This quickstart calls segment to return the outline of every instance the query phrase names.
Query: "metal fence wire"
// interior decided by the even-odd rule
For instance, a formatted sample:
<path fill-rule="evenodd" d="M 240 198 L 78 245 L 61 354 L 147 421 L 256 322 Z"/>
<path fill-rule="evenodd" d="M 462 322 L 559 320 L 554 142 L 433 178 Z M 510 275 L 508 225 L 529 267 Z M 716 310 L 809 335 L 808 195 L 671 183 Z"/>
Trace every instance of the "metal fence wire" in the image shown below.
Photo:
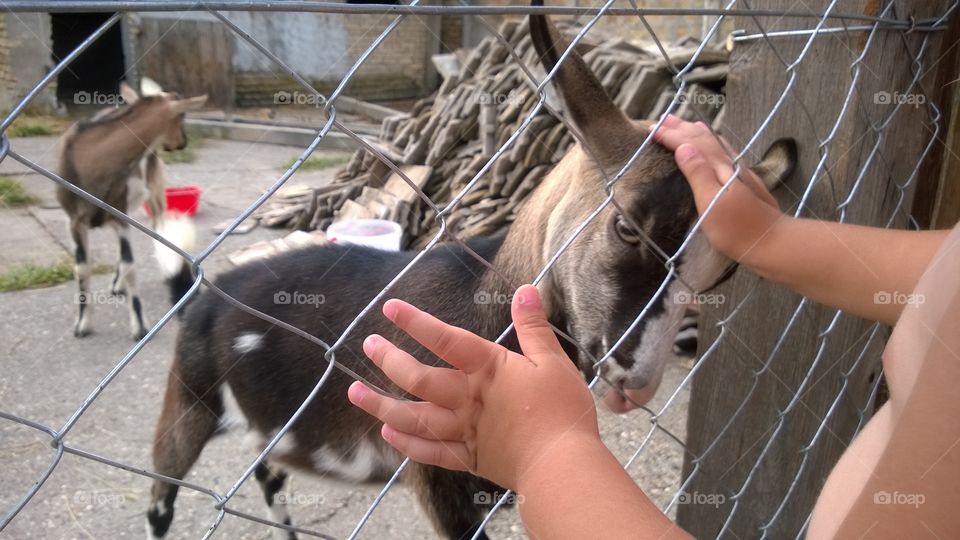
<path fill-rule="evenodd" d="M 867 35 L 861 55 L 851 52 L 849 65 L 835 67 L 851 74 L 849 87 L 833 129 L 818 140 L 819 164 L 796 195 L 795 216 L 809 215 L 808 201 L 816 183 L 824 174 L 838 129 L 845 116 L 859 114 L 855 105 L 860 96 L 862 61 L 878 35 L 892 31 L 919 41 L 919 47 L 904 45 L 912 61 L 913 79 L 908 88 L 889 88 L 890 94 L 924 93 L 921 82 L 929 60 L 927 42 L 957 9 L 957 2 L 944 2 L 939 16 L 925 20 L 897 17 L 893 2 L 884 2 L 878 17 L 840 13 L 835 0 L 820 11 L 754 10 L 747 1 L 733 0 L 713 8 L 641 8 L 632 0 L 629 7 L 614 7 L 614 0 L 592 7 L 471 6 L 465 0 L 462 6 L 420 5 L 420 0 L 404 5 L 361 5 L 292 0 L 238 0 L 213 2 L 163 1 L 0 1 L 0 8 L 11 13 L 111 11 L 115 13 L 39 80 L 0 123 L 0 160 L 13 159 L 177 252 L 194 268 L 196 280 L 188 293 L 153 326 L 104 376 L 61 426 L 46 425 L 8 410 L 0 411 L 0 418 L 46 434 L 54 451 L 51 460 L 32 486 L 3 514 L 0 530 L 15 520 L 57 468 L 66 453 L 138 475 L 165 481 L 208 497 L 217 515 L 202 537 L 213 536 L 227 514 L 309 536 L 332 538 L 332 533 L 281 523 L 236 509 L 231 503 L 236 493 L 324 387 L 333 369 L 345 369 L 336 362 L 337 351 L 376 304 L 391 296 L 394 285 L 442 241 L 457 242 L 472 251 L 445 227 L 449 218 L 461 208 L 462 201 L 522 135 L 535 115 L 548 107 L 545 90 L 556 69 L 541 80 L 534 76 L 512 51 L 513 59 L 536 87 L 539 101 L 512 135 L 448 202 L 431 200 L 397 165 L 338 118 L 336 102 L 364 63 L 405 18 L 444 15 L 522 15 L 532 13 L 583 16 L 585 23 L 572 42 L 569 51 L 604 17 L 618 17 L 621 24 L 639 25 L 673 71 L 675 90 L 666 112 L 676 111 L 688 86 L 684 78 L 711 41 L 715 42 L 722 23 L 732 16 L 750 17 L 762 31 L 755 34 L 733 33 L 733 42 L 760 41 L 777 53 L 788 79 L 782 93 L 754 134 L 740 144 L 742 151 L 733 157 L 738 173 L 741 159 L 749 154 L 796 87 L 798 67 L 811 61 L 808 54 L 814 41 L 843 32 L 858 31 Z M 186 253 L 149 228 L 79 188 L 19 152 L 6 130 L 50 82 L 130 11 L 207 11 L 319 100 L 326 120 L 298 159 L 199 254 Z M 329 366 L 306 399 L 267 445 L 225 491 L 169 477 L 100 455 L 97 448 L 82 448 L 70 443 L 70 435 L 79 420 L 155 336 L 202 287 L 206 287 L 234 306 L 313 343 Z M 340 131 L 398 175 L 436 212 L 439 232 L 354 319 L 334 343 L 329 343 L 243 304 L 209 282 L 203 264 L 237 227 L 280 189 L 333 130 Z M 260 40 L 230 20 L 230 11 L 256 11 L 379 14 L 393 19 L 353 64 L 334 91 L 324 96 Z M 655 410 L 645 410 L 651 426 L 623 467 L 630 468 L 642 457 L 656 433 L 664 434 L 691 456 L 692 466 L 663 509 L 671 512 L 689 496 L 685 488 L 696 476 L 712 474 L 701 466 L 714 444 L 697 454 L 659 421 L 674 407 L 699 370 L 710 362 L 730 338 L 729 323 L 750 299 L 751 291 L 723 320 L 702 322 L 720 325 L 721 334 L 713 343 L 701 344 L 702 356 L 677 387 L 659 390 L 669 397 Z M 673 65 L 649 18 L 698 15 L 710 22 L 693 56 L 685 65 Z M 741 485 L 728 485 L 726 495 L 734 501 L 725 520 L 729 524 L 743 508 L 737 494 L 743 494 L 768 455 L 767 451 L 783 431 L 812 383 L 814 367 L 825 360 L 818 355 L 800 386 L 787 391 L 792 394 L 762 443 L 762 450 Z M 910 211 L 903 204 L 921 166 L 940 135 L 941 113 L 930 99 L 922 104 L 926 118 L 913 134 L 927 140 L 910 177 L 896 180 L 898 202 L 889 217 L 888 227 Z M 780 501 L 772 515 L 761 516 L 765 525 L 756 535 L 763 535 L 788 510 L 797 480 L 809 472 L 804 465 L 810 449 L 821 443 L 830 418 L 847 398 L 846 372 L 841 387 L 815 434 L 799 452 L 804 461 L 777 497 Z M 541 281 L 576 238 L 604 207 L 615 203 L 615 186 L 653 140 L 647 137 L 622 169 L 607 178 L 604 200 L 542 268 L 534 283 Z M 629 329 L 596 362 L 608 362 L 628 333 L 647 317 L 655 300 L 675 276 L 676 262 L 684 254 L 692 234 L 702 226 L 700 217 L 676 253 L 664 253 L 663 263 L 669 271 L 652 300 L 638 312 Z M 357 523 L 348 538 L 357 537 L 386 494 L 393 488 L 408 462 L 404 461 L 365 511 L 357 510 Z M 765 32 L 760 17 L 796 18 L 810 22 L 807 29 L 787 32 Z M 798 304 L 778 343 L 756 374 L 766 371 L 783 351 L 780 345 L 810 303 L 805 299 Z M 886 116 L 869 121 L 877 149 L 892 119 L 906 104 L 897 103 Z M 780 56 L 778 40 L 790 38 L 805 43 L 797 57 Z M 837 208 L 841 222 L 847 219 L 846 208 L 858 195 L 861 184 L 856 180 Z M 751 390 L 713 441 L 726 437 L 737 416 L 751 414 L 746 409 Z M 884 334 L 877 324 L 857 356 L 857 364 L 867 356 L 867 348 Z M 871 415 L 876 385 L 868 401 L 858 405 L 862 424 Z M 862 164 L 861 175 L 885 157 L 874 150 Z M 818 339 L 827 341 L 842 314 L 838 311 Z M 502 494 L 483 524 L 512 497 Z M 489 262 L 474 254 L 485 266 L 496 271 Z M 498 36 L 509 49 L 511 43 Z M 720 537 L 730 529 L 721 527 Z"/>

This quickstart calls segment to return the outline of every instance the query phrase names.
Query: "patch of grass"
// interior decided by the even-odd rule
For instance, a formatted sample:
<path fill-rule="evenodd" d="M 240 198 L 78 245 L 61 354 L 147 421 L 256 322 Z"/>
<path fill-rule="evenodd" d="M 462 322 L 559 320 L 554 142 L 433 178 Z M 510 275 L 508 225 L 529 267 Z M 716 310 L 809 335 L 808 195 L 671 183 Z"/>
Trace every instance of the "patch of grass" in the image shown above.
<path fill-rule="evenodd" d="M 12 136 L 17 137 L 32 137 L 56 135 L 65 130 L 69 122 L 68 120 L 59 118 L 42 116 L 19 116 L 11 125 L 9 129 Z"/>
<path fill-rule="evenodd" d="M 321 156 L 311 155 L 301 166 L 299 170 L 303 171 L 318 170 L 323 170 L 344 165 L 351 159 L 351 155 L 347 154 L 340 154 L 329 156 Z M 294 158 L 283 168 L 288 169 L 295 163 L 297 158 Z"/>
<path fill-rule="evenodd" d="M 26 191 L 18 180 L 7 176 L 0 176 L 0 207 L 18 207 L 33 204 L 38 201 Z"/>
<path fill-rule="evenodd" d="M 73 265 L 65 260 L 53 265 L 46 266 L 27 264 L 8 271 L 0 275 L 0 292 L 7 292 L 47 287 L 55 285 L 71 280 L 73 276 Z"/>
<path fill-rule="evenodd" d="M 65 259 L 57 263 L 45 266 L 31 263 L 25 264 L 0 274 L 0 292 L 8 292 L 49 287 L 72 280 L 74 276 L 74 266 L 72 261 Z M 93 267 L 93 274 L 107 274 L 113 272 L 113 266 L 105 264 L 98 264 Z"/>

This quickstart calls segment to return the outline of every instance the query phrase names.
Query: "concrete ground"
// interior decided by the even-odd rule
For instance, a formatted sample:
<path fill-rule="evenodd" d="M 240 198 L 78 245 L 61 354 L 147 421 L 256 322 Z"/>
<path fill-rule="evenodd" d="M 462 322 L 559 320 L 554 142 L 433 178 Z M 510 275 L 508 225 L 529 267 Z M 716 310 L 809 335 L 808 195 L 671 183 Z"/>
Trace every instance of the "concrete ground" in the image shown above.
<path fill-rule="evenodd" d="M 58 429 L 133 344 L 128 334 L 125 307 L 100 304 L 94 314 L 94 334 L 82 340 L 72 337 L 74 284 L 70 283 L 37 290 L 0 294 L 0 409 Z M 142 537 L 150 482 L 146 477 L 66 454 L 39 492 L 0 536 L 5 538 L 94 539 Z M 65 438 L 71 446 L 141 468 L 149 468 L 153 426 L 157 417 L 176 330 L 176 320 L 161 331 L 108 387 Z M 196 184 L 205 188 L 197 222 L 201 243 L 213 240 L 212 225 L 233 217 L 273 182 L 300 148 L 208 140 L 198 149 L 194 163 L 169 165 L 170 184 Z M 18 177 L 42 202 L 25 209 L 0 209 L 0 273 L 23 263 L 51 264 L 69 256 L 65 217 L 54 201 L 52 181 L 30 173 L 8 158 L 0 166 L 0 173 Z M 286 498 L 294 523 L 340 538 L 347 536 L 379 491 L 379 485 L 352 485 L 296 473 L 288 484 Z M 41 474 L 54 455 L 46 434 L 0 419 L 0 515 L 5 514 Z M 228 490 L 257 453 L 244 445 L 242 433 L 231 433 L 212 441 L 186 479 L 222 493 Z M 682 459 L 681 446 L 658 431 L 629 472 L 662 507 L 678 488 Z M 361 538 L 431 538 L 435 536 L 409 492 L 402 485 L 390 491 L 363 530 Z M 139 285 L 148 321 L 155 322 L 168 307 L 165 289 L 153 261 L 151 241 L 143 234 L 132 233 Z M 624 461 L 649 435 L 649 415 L 641 410 L 619 416 L 600 411 L 601 428 L 608 446 Z M 198 538 L 204 534 L 216 516 L 210 497 L 182 489 L 169 538 Z M 229 267 L 225 254 L 256 241 L 281 236 L 288 231 L 258 228 L 246 235 L 232 237 L 208 260 L 208 276 Z M 227 515 L 215 535 L 224 538 L 269 538 L 270 527 Z M 13 149 L 48 168 L 54 166 L 54 138 L 14 139 Z M 268 517 L 256 484 L 251 479 L 231 502 L 233 508 Z M 493 538 L 525 538 L 515 510 L 499 513 L 489 530 Z M 93 261 L 111 263 L 117 258 L 114 237 L 106 230 L 91 234 Z M 685 390 L 659 422 L 683 439 L 687 397 Z M 679 360 L 670 364 L 653 410 L 669 395 L 690 369 Z M 290 182 L 320 186 L 332 178 L 334 170 L 298 173 Z M 94 276 L 93 290 L 107 291 L 110 275 Z M 141 210 L 133 216 L 147 220 Z"/>

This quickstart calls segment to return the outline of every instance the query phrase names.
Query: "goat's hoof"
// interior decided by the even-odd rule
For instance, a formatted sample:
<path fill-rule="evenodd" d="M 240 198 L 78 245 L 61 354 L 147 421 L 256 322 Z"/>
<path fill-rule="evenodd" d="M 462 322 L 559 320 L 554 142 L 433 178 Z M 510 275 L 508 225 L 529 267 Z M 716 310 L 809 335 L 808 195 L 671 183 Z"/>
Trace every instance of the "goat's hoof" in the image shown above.
<path fill-rule="evenodd" d="M 77 326 L 74 330 L 74 336 L 77 338 L 81 338 L 89 336 L 92 332 L 91 330 L 78 327 Z"/>
<path fill-rule="evenodd" d="M 110 293 L 112 296 L 121 297 L 125 297 L 127 293 L 125 289 L 120 288 L 118 289 L 111 289 Z"/>
<path fill-rule="evenodd" d="M 146 328 L 141 328 L 139 329 L 134 331 L 131 335 L 133 340 L 138 342 L 145 337 L 148 332 Z"/>

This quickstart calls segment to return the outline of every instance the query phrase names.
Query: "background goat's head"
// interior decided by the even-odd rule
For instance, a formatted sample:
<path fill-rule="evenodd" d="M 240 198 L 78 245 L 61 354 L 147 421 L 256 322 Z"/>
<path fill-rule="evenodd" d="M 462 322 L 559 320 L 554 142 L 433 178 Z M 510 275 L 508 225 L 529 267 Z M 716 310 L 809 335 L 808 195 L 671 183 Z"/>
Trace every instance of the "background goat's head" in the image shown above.
<path fill-rule="evenodd" d="M 579 235 L 540 285 L 551 316 L 596 359 L 600 359 L 631 325 L 649 301 L 651 305 L 637 326 L 599 368 L 601 382 L 596 388 L 609 410 L 625 412 L 649 401 L 657 389 L 688 299 L 718 282 L 732 262 L 711 247 L 702 234 L 696 234 L 676 262 L 677 278 L 659 290 L 668 273 L 663 254 L 673 255 L 685 239 L 697 217 L 693 196 L 671 153 L 653 142 L 616 184 L 614 203 L 607 205 Z M 649 122 L 631 120 L 617 108 L 577 52 L 570 52 L 552 79 L 561 93 L 567 116 L 580 133 L 582 142 L 571 149 L 528 202 L 529 213 L 517 219 L 534 221 L 525 225 L 542 232 L 542 266 L 607 198 L 604 173 L 610 179 L 622 168 L 648 135 Z M 796 158 L 795 142 L 784 139 L 773 144 L 755 170 L 770 190 L 792 172 Z M 531 16 L 530 27 L 533 43 L 548 72 L 553 69 L 568 44 L 544 16 Z M 565 345 L 589 379 L 596 374 L 591 358 Z"/>
<path fill-rule="evenodd" d="M 131 106 L 150 107 L 157 122 L 163 123 L 166 127 L 160 141 L 162 148 L 167 151 L 182 150 L 187 146 L 187 137 L 184 127 L 184 116 L 186 112 L 198 110 L 206 103 L 207 95 L 184 99 L 176 93 L 166 92 L 155 82 L 145 76 L 141 81 L 141 90 L 140 95 L 125 82 L 121 82 L 120 91 L 125 103 Z"/>

